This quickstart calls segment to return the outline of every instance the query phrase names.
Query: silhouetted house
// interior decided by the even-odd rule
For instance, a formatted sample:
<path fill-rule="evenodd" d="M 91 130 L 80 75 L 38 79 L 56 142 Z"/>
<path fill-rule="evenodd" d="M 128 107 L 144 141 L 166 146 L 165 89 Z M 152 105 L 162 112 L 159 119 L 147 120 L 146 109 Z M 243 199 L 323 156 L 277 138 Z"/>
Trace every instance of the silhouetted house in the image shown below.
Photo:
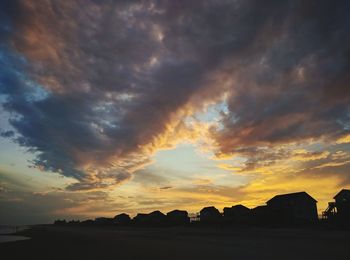
<path fill-rule="evenodd" d="M 212 206 L 208 207 L 204 207 L 200 212 L 200 222 L 203 223 L 213 223 L 218 222 L 220 221 L 222 216 L 218 209 Z"/>
<path fill-rule="evenodd" d="M 316 200 L 305 192 L 298 192 L 294 193 L 280 195 L 277 195 L 268 201 L 267 200 L 268 214 L 272 215 L 274 220 L 278 223 L 285 224 L 308 224 L 315 223 L 318 221 Z"/>
<path fill-rule="evenodd" d="M 68 222 L 67 223 L 67 224 L 72 225 L 79 225 L 80 224 L 80 220 L 72 220 Z"/>
<path fill-rule="evenodd" d="M 267 205 L 261 205 L 263 206 L 258 206 L 252 209 L 251 211 L 252 219 L 252 223 L 258 225 L 265 225 L 273 223 L 273 216 Z"/>
<path fill-rule="evenodd" d="M 122 213 L 117 215 L 114 218 L 114 223 L 118 225 L 126 225 L 130 224 L 131 220 L 130 216 L 128 214 Z"/>
<path fill-rule="evenodd" d="M 223 215 L 225 222 L 230 223 L 235 223 L 240 224 L 247 223 L 250 221 L 251 211 L 250 209 L 242 205 L 234 205 L 236 206 L 229 207 L 225 207 L 223 210 Z"/>
<path fill-rule="evenodd" d="M 338 223 L 339 224 L 350 224 L 350 190 L 343 189 L 337 194 L 334 197 L 335 202 L 330 202 L 328 203 L 328 207 L 323 213 L 323 217 L 327 219 L 328 220 L 330 224 Z"/>
<path fill-rule="evenodd" d="M 54 223 L 54 225 L 66 225 L 67 224 L 66 220 L 55 220 Z"/>
<path fill-rule="evenodd" d="M 185 225 L 189 223 L 190 223 L 190 219 L 188 215 L 188 212 L 183 210 L 174 210 L 167 213 L 167 217 L 169 222 L 169 224 L 174 225 Z"/>
<path fill-rule="evenodd" d="M 98 225 L 113 225 L 114 223 L 113 218 L 99 217 L 97 218 L 95 218 L 95 224 Z"/>
<path fill-rule="evenodd" d="M 336 194 L 334 198 L 337 210 L 337 217 L 342 221 L 346 221 L 346 220 L 350 222 L 350 190 L 342 189 L 337 195 Z"/>
<path fill-rule="evenodd" d="M 80 223 L 81 225 L 86 226 L 91 226 L 95 224 L 95 222 L 93 220 L 89 219 L 87 220 L 85 220 Z"/>
<path fill-rule="evenodd" d="M 139 213 L 133 218 L 132 222 L 133 220 L 134 224 L 142 226 L 147 224 L 148 216 L 148 214 L 143 213 Z"/>
<path fill-rule="evenodd" d="M 154 211 L 148 214 L 143 214 L 141 213 L 137 214 L 133 220 L 136 225 L 145 226 L 163 226 L 167 224 L 167 216 L 161 212 L 159 211 Z"/>
<path fill-rule="evenodd" d="M 160 225 L 165 225 L 167 221 L 167 216 L 161 212 L 157 210 L 158 211 L 154 211 L 148 214 L 148 220 L 151 225 L 159 226 Z"/>

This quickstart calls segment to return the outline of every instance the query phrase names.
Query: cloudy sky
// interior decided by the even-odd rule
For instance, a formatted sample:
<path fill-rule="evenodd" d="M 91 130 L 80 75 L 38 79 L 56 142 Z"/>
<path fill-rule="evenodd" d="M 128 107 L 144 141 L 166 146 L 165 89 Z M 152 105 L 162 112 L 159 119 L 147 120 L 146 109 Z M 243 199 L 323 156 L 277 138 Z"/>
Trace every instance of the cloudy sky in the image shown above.
<path fill-rule="evenodd" d="M 252 207 L 262 204 L 276 194 L 305 190 L 317 200 L 320 213 L 340 188 L 350 188 L 350 1 L 278 1 L 243 0 L 201 1 L 151 1 L 81 0 L 69 1 L 47 0 L 3 0 L 0 5 L 0 202 L 1 211 L 0 223 L 45 223 L 57 218 L 93 218 L 97 216 L 111 216 L 123 212 L 131 214 L 159 209 L 165 212 L 178 207 L 195 213 L 205 206 L 213 205 L 220 209 L 239 203 Z"/>

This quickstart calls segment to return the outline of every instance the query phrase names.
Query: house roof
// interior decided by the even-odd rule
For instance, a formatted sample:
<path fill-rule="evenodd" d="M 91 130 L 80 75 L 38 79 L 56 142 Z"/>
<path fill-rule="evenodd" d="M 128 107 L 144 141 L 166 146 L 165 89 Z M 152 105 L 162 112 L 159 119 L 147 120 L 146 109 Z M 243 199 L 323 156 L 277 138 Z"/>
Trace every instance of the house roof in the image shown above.
<path fill-rule="evenodd" d="M 157 210 L 155 211 L 154 211 L 148 214 L 150 216 L 164 216 L 166 215 L 158 210 Z"/>
<path fill-rule="evenodd" d="M 245 206 L 241 204 L 238 205 L 235 205 L 231 207 L 226 207 L 225 206 L 224 211 L 227 210 L 251 210 Z"/>
<path fill-rule="evenodd" d="M 173 210 L 167 213 L 167 215 L 178 214 L 188 214 L 188 212 L 184 210 L 180 210 L 174 209 L 176 210 Z"/>
<path fill-rule="evenodd" d="M 241 204 L 237 204 L 239 205 L 235 205 L 230 208 L 234 209 L 245 209 L 249 210 L 249 208 Z"/>
<path fill-rule="evenodd" d="M 350 196 L 350 190 L 346 189 L 342 189 L 341 191 L 337 193 L 334 197 L 334 199 L 336 199 L 340 196 Z"/>
<path fill-rule="evenodd" d="M 272 198 L 266 202 L 268 204 L 272 202 L 281 201 L 291 200 L 296 199 L 301 199 L 299 198 L 306 199 L 310 199 L 314 201 L 315 202 L 317 202 L 317 200 L 316 200 L 307 193 L 305 192 L 296 192 L 294 193 L 293 193 L 277 195 Z"/>
<path fill-rule="evenodd" d="M 215 211 L 219 212 L 218 209 L 213 206 L 207 206 L 209 207 L 205 207 L 199 212 L 210 211 L 214 211 L 217 212 Z"/>
<path fill-rule="evenodd" d="M 129 215 L 125 213 L 122 213 L 117 215 L 113 218 L 128 216 L 126 217 L 129 217 Z"/>

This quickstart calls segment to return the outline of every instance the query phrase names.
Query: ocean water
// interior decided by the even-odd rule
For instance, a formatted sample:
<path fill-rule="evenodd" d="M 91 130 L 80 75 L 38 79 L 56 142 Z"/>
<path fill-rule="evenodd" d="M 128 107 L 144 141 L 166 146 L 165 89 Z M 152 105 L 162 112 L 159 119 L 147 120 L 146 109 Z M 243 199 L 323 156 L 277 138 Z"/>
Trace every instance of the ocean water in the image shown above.
<path fill-rule="evenodd" d="M 28 237 L 12 235 L 6 235 L 9 234 L 13 234 L 20 231 L 24 230 L 28 228 L 27 226 L 12 226 L 0 225 L 0 243 L 17 241 L 31 239 Z"/>
<path fill-rule="evenodd" d="M 0 234 L 7 234 L 16 233 L 17 231 L 17 230 L 16 226 L 12 226 L 0 225 Z"/>

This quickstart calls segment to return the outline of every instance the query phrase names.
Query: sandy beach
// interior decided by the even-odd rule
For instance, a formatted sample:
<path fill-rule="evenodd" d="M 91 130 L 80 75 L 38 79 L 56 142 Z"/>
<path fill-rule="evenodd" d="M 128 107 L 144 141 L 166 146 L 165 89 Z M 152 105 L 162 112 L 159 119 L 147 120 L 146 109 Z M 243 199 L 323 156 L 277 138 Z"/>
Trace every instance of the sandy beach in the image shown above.
<path fill-rule="evenodd" d="M 235 259 L 343 259 L 350 259 L 350 252 L 348 247 L 350 243 L 350 231 L 299 230 L 289 229 L 260 229 L 256 228 L 238 229 L 207 229 L 185 228 L 104 228 L 37 226 L 18 233 L 18 235 L 30 237 L 30 240 L 2 243 L 0 245 L 1 256 L 7 255 L 7 259 L 212 259 L 216 258 Z"/>

